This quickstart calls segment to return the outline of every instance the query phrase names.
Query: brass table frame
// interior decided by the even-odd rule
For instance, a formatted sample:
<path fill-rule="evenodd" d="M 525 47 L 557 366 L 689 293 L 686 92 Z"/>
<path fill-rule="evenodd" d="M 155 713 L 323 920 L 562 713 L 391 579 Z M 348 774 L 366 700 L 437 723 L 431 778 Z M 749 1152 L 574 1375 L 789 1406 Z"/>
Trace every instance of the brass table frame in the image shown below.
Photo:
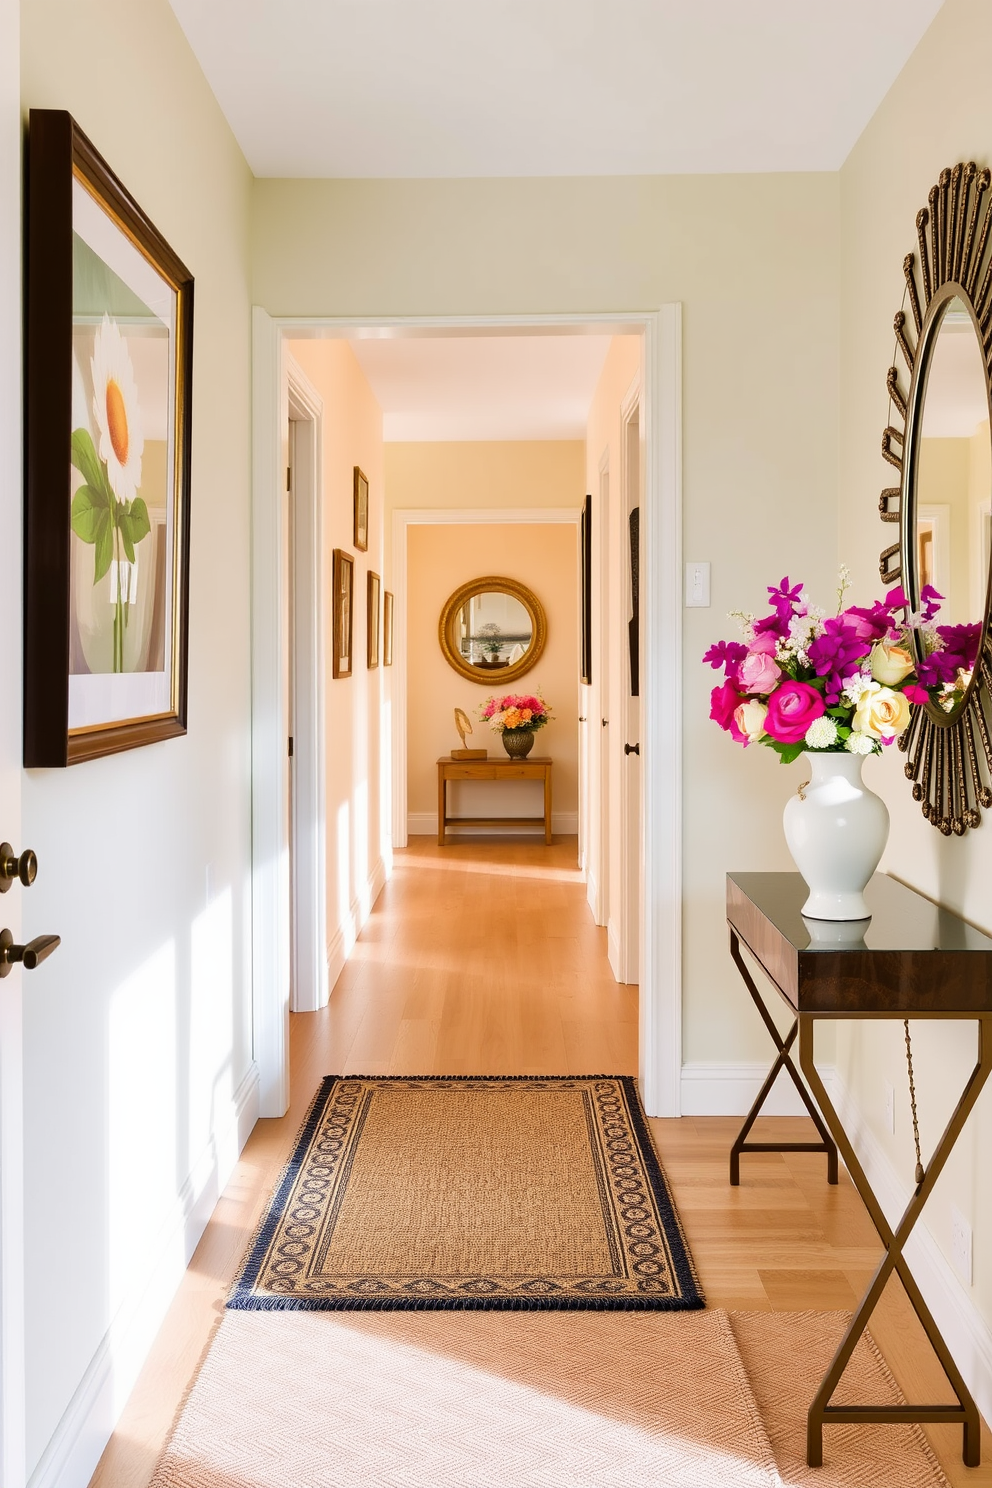
<path fill-rule="evenodd" d="M 730 1182 L 733 1187 L 740 1185 L 740 1155 L 746 1152 L 796 1152 L 801 1151 L 822 1152 L 827 1155 L 828 1182 L 836 1185 L 838 1181 L 838 1160 L 837 1147 L 829 1134 L 817 1109 L 795 1067 L 790 1052 L 799 1030 L 799 1015 L 795 1015 L 791 1028 L 783 1040 L 741 955 L 739 935 L 731 926 L 730 935 L 731 956 L 778 1051 L 778 1055 L 749 1112 L 731 1150 L 730 1159 Z M 786 1069 L 821 1137 L 820 1142 L 747 1142 L 747 1138 L 779 1073 Z M 795 1009 L 784 999 L 794 1014 Z"/>
<path fill-rule="evenodd" d="M 730 925 L 731 954 L 779 1053 L 731 1152 L 731 1184 L 739 1184 L 739 1154 L 750 1151 L 824 1151 L 828 1157 L 828 1180 L 836 1184 L 838 1149 L 882 1243 L 884 1253 L 871 1282 L 848 1327 L 807 1413 L 807 1462 L 810 1467 L 823 1466 L 823 1426 L 832 1423 L 887 1423 L 928 1422 L 963 1425 L 963 1462 L 971 1468 L 980 1464 L 982 1418 L 905 1260 L 904 1248 L 992 1069 L 992 1013 L 947 1013 L 912 1011 L 912 1019 L 974 1019 L 978 1026 L 978 1057 L 950 1119 L 896 1228 L 890 1227 L 814 1063 L 814 1029 L 818 1020 L 906 1017 L 904 1010 L 832 1013 L 799 1012 L 763 966 L 763 971 L 796 1018 L 787 1036 L 782 1038 L 741 955 L 739 935 Z M 830 1401 L 890 1277 L 896 1273 L 957 1398 L 957 1404 L 832 1405 Z M 823 1140 L 817 1143 L 746 1143 L 746 1138 L 777 1075 L 783 1067 L 789 1072 Z M 799 1033 L 799 1065 L 819 1110 L 814 1106 L 789 1053 Z"/>

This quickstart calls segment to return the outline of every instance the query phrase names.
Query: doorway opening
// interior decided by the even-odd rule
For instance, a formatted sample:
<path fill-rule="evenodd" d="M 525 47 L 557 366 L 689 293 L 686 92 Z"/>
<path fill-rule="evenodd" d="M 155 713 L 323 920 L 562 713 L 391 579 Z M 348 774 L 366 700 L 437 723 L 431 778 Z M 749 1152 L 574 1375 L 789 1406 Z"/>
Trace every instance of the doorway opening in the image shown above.
<path fill-rule="evenodd" d="M 601 333 L 642 336 L 641 400 L 637 412 L 636 486 L 641 514 L 641 557 L 637 570 L 640 658 L 651 657 L 651 686 L 639 688 L 637 739 L 618 738 L 618 748 L 631 741 L 652 761 L 641 790 L 644 872 L 638 883 L 652 910 L 635 918 L 636 970 L 640 973 L 641 1089 L 650 1114 L 677 1115 L 681 1064 L 679 943 L 681 856 L 679 841 L 680 742 L 669 699 L 679 695 L 680 649 L 680 307 L 671 305 L 660 312 L 570 319 L 554 317 L 361 322 L 336 320 L 274 319 L 255 311 L 256 411 L 277 406 L 285 341 L 304 338 L 361 340 Z M 271 704 L 286 696 L 287 653 L 280 632 L 288 623 L 271 603 L 273 586 L 258 572 L 273 519 L 269 494 L 278 475 L 280 432 L 272 417 L 255 419 L 255 650 L 253 757 L 256 792 L 277 781 L 289 788 L 285 732 L 271 729 Z M 289 915 L 280 944 L 278 903 L 288 901 L 289 824 L 287 807 L 282 820 L 256 816 L 253 840 L 255 921 L 256 1026 L 276 1027 L 288 1009 Z M 386 561 L 384 586 L 396 588 L 394 660 L 385 705 L 391 720 L 394 842 L 404 841 L 406 771 L 403 760 L 406 702 L 400 658 L 404 612 L 395 555 Z M 286 1041 L 263 1045 L 255 1039 L 262 1069 L 263 1111 L 267 1083 L 275 1103 L 282 1085 L 277 1065 L 285 1067 Z M 294 818 L 300 827 L 301 742 L 300 696 L 294 697 Z M 614 641 L 608 660 L 613 691 L 623 677 L 622 653 Z M 619 817 L 638 798 L 614 790 L 609 792 Z M 629 499 L 621 471 L 632 461 L 621 452 L 617 499 Z M 615 568 L 625 545 L 613 543 L 609 552 Z M 294 859 L 299 876 L 302 853 L 296 837 Z M 629 729 L 631 720 L 628 707 L 617 716 Z M 270 644 L 273 628 L 280 644 Z"/>

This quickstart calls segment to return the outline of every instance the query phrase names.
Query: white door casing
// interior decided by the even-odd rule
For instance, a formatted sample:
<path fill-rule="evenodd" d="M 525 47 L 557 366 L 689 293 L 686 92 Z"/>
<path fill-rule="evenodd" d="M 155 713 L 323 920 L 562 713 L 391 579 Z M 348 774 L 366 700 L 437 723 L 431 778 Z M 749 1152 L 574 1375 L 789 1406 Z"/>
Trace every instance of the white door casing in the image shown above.
<path fill-rule="evenodd" d="M 21 581 L 22 526 L 21 521 L 22 464 L 21 187 L 22 130 L 19 61 L 19 8 L 15 0 L 0 0 L 0 550 L 5 554 L 3 643 L 0 649 L 0 692 L 4 705 L 0 715 L 0 836 L 21 851 L 22 600 Z M 22 973 L 17 966 L 0 983 L 0 1481 L 8 1488 L 22 1488 L 25 1481 L 25 1381 Z M 17 885 L 2 899 L 2 923 L 20 940 L 22 890 Z"/>
<path fill-rule="evenodd" d="M 257 307 L 254 313 L 252 562 L 253 712 L 253 1007 L 263 1115 L 284 1111 L 288 1080 L 288 901 L 284 884 L 288 824 L 278 805 L 284 798 L 279 634 L 278 493 L 285 409 L 279 407 L 283 338 L 377 336 L 581 333 L 643 334 L 644 503 L 642 508 L 644 656 L 650 659 L 651 683 L 645 697 L 641 743 L 644 825 L 644 911 L 641 918 L 640 1089 L 647 1113 L 659 1116 L 679 1115 L 681 1052 L 681 305 L 669 304 L 657 311 L 573 316 L 347 317 L 272 317 Z M 402 716 L 405 702 L 394 684 L 393 713 Z M 394 822 L 400 813 L 394 760 Z M 404 612 L 396 593 L 396 617 Z"/>

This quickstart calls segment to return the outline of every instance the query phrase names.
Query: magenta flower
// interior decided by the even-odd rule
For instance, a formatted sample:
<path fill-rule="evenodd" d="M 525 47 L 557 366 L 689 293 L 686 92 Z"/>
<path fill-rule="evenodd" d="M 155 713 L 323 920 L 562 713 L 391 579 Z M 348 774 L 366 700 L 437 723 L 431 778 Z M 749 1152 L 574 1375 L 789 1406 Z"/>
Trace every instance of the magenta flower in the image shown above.
<path fill-rule="evenodd" d="M 726 731 L 733 732 L 735 710 L 745 700 L 731 681 L 727 681 L 721 686 L 714 688 L 711 693 L 711 703 L 710 718 Z"/>
<path fill-rule="evenodd" d="M 719 641 L 710 647 L 702 659 L 703 663 L 708 664 L 715 669 L 724 668 L 728 677 L 734 674 L 748 652 L 747 646 L 739 642 Z"/>
<path fill-rule="evenodd" d="M 764 722 L 765 732 L 774 739 L 783 743 L 796 743 L 802 741 L 811 723 L 826 712 L 826 706 L 823 694 L 811 684 L 786 679 L 769 697 L 767 714 Z"/>
<path fill-rule="evenodd" d="M 810 662 L 817 675 L 826 679 L 826 698 L 830 704 L 836 703 L 848 677 L 860 670 L 860 664 L 869 648 L 842 616 L 826 619 L 824 633 L 814 639 L 809 646 Z"/>

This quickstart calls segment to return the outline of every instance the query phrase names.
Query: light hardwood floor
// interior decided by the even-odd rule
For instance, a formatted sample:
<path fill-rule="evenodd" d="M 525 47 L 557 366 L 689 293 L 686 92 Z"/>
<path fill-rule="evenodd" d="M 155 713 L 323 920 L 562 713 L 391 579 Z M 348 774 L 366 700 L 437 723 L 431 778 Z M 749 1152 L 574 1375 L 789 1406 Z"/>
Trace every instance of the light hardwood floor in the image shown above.
<path fill-rule="evenodd" d="M 637 1073 L 637 990 L 615 984 L 607 961 L 605 932 L 593 926 L 575 863 L 576 839 L 461 842 L 439 850 L 430 838 L 416 839 L 396 856 L 396 868 L 323 1011 L 291 1018 L 292 1102 L 285 1118 L 259 1121 L 215 1210 L 90 1488 L 146 1488 L 177 1409 L 222 1313 L 224 1296 L 321 1077 L 329 1073 Z M 739 1122 L 718 1118 L 652 1122 L 710 1306 L 785 1310 L 852 1308 L 881 1253 L 868 1217 L 845 1173 L 837 1189 L 826 1185 L 824 1158 L 809 1154 L 749 1156 L 742 1161 L 742 1187 L 733 1191 L 727 1182 L 727 1155 Z M 875 1333 L 909 1398 L 950 1398 L 902 1294 L 892 1288 Z M 931 1438 L 953 1485 L 992 1485 L 992 1465 L 969 1471 L 960 1462 L 960 1433 L 937 1429 Z M 766 1122 L 767 1132 L 798 1132 L 804 1123 L 785 1119 Z M 983 1455 L 992 1460 L 992 1441 L 985 1432 Z"/>

